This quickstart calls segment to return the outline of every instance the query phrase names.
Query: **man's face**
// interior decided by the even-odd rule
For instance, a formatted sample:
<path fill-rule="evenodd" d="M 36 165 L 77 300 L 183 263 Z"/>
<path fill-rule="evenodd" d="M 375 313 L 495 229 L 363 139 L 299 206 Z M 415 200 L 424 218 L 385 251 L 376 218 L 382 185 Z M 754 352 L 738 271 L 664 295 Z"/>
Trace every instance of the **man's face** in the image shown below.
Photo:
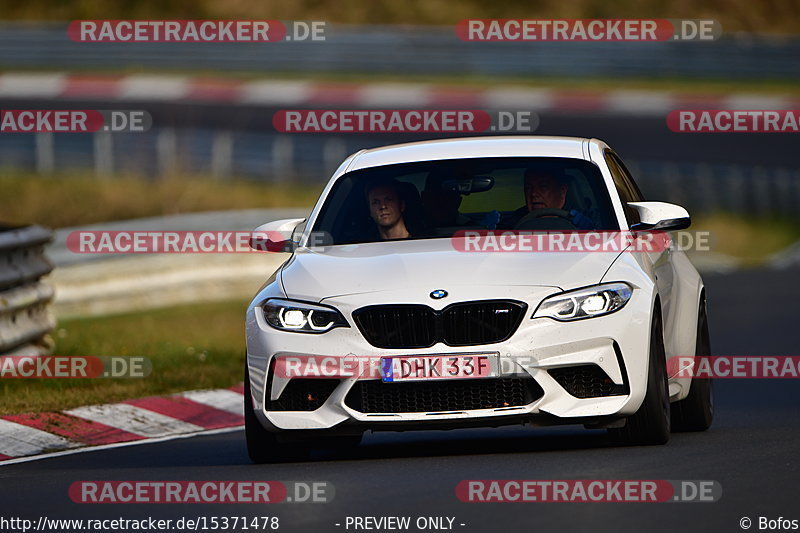
<path fill-rule="evenodd" d="M 525 176 L 524 190 L 526 203 L 528 210 L 548 208 L 555 209 L 563 209 L 566 200 L 567 186 L 558 183 L 556 179 L 547 174 L 542 174 L 532 173 Z"/>
<path fill-rule="evenodd" d="M 396 191 L 392 187 L 380 186 L 371 190 L 368 195 L 370 214 L 373 219 L 379 226 L 386 227 L 392 227 L 401 219 L 404 206 Z"/>

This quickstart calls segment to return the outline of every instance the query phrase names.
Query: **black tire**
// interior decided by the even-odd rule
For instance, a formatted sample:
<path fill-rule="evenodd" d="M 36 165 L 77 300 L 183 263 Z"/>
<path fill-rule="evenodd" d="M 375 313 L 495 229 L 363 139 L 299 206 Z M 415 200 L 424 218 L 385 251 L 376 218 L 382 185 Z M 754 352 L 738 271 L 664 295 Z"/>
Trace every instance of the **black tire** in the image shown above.
<path fill-rule="evenodd" d="M 276 434 L 266 430 L 257 419 L 253 408 L 248 370 L 246 367 L 244 386 L 244 409 L 245 431 L 248 455 L 253 462 L 258 464 L 294 461 L 302 461 L 309 458 L 310 450 L 307 446 L 292 443 L 278 442 Z"/>
<path fill-rule="evenodd" d="M 672 426 L 674 432 L 695 432 L 707 430 L 713 422 L 714 408 L 713 382 L 711 378 L 692 378 L 689 395 L 684 399 L 672 405 Z M 709 331 L 705 300 L 702 300 L 698 316 L 698 325 L 696 347 L 696 357 L 709 356 L 711 352 Z"/>
<path fill-rule="evenodd" d="M 669 440 L 671 428 L 670 408 L 662 325 L 659 313 L 657 311 L 651 327 L 647 385 L 645 397 L 640 407 L 636 413 L 627 417 L 625 426 L 621 428 L 613 428 L 608 430 L 609 434 L 614 440 L 623 444 L 634 445 L 658 445 L 665 444 Z"/>

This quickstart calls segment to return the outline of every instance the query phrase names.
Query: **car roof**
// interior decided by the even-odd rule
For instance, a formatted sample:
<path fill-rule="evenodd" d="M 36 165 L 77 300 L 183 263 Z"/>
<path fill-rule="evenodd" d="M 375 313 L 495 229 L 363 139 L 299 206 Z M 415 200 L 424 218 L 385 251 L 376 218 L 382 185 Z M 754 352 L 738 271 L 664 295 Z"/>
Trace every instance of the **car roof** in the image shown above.
<path fill-rule="evenodd" d="M 563 157 L 589 160 L 585 145 L 591 139 L 574 137 L 524 136 L 485 136 L 434 140 L 392 145 L 365 150 L 354 155 L 347 168 L 341 171 L 350 171 L 385 165 L 419 161 L 487 157 Z"/>

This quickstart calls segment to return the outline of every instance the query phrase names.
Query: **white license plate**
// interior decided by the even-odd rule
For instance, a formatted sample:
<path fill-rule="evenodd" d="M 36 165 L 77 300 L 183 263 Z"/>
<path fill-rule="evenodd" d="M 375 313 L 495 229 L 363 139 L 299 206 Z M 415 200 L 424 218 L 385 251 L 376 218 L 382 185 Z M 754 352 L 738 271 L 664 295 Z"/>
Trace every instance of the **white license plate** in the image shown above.
<path fill-rule="evenodd" d="M 495 377 L 498 373 L 498 354 L 436 354 L 423 356 L 394 356 L 381 358 L 381 377 L 384 382 L 417 381 L 458 379 L 469 379 Z"/>

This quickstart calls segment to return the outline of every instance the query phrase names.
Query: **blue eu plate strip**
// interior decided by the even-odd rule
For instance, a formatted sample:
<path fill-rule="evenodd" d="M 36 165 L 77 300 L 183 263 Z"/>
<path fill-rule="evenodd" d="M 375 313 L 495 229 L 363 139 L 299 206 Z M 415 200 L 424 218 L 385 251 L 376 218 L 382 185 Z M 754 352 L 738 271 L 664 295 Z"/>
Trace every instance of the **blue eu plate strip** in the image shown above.
<path fill-rule="evenodd" d="M 386 382 L 390 382 L 394 381 L 393 372 L 393 360 L 390 358 L 381 358 L 381 371 L 382 381 Z"/>

